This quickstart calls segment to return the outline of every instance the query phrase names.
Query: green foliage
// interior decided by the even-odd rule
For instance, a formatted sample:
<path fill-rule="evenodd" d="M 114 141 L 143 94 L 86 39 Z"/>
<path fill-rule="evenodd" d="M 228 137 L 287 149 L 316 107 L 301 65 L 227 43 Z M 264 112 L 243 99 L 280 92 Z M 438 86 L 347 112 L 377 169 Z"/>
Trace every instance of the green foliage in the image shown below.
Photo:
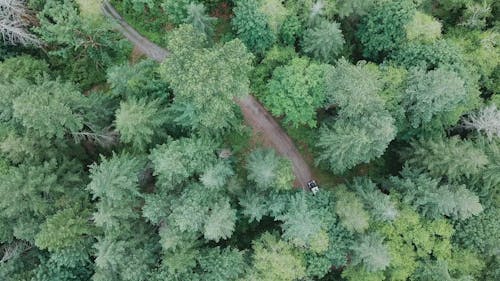
<path fill-rule="evenodd" d="M 452 226 L 442 219 L 429 222 L 421 220 L 416 213 L 407 209 L 402 209 L 400 214 L 392 224 L 384 224 L 379 227 L 379 233 L 384 236 L 391 258 L 391 262 L 386 272 L 388 280 L 405 280 L 414 273 L 418 266 L 418 259 L 427 259 L 431 256 L 439 260 L 443 260 L 449 258 L 451 254 L 451 247 L 450 238 L 453 232 Z"/>
<path fill-rule="evenodd" d="M 331 63 L 335 61 L 337 56 L 341 53 L 345 42 L 339 23 L 323 20 L 318 25 L 306 30 L 302 44 L 303 46 L 303 52 L 316 59 L 325 63 Z"/>
<path fill-rule="evenodd" d="M 294 179 L 291 168 L 291 163 L 285 159 L 278 157 L 274 150 L 257 149 L 250 154 L 247 160 L 246 168 L 248 172 L 247 178 L 255 183 L 259 189 L 266 189 L 285 190 L 291 188 Z"/>
<path fill-rule="evenodd" d="M 139 224 L 135 224 L 132 232 L 127 233 L 122 230 L 125 235 L 117 238 L 107 236 L 100 238 L 94 246 L 96 250 L 95 266 L 96 268 L 92 280 L 97 281 L 116 281 L 120 280 L 127 281 L 142 281 L 149 280 L 148 276 L 156 262 L 154 251 L 156 247 L 157 240 L 153 238 L 147 230 L 146 226 Z"/>
<path fill-rule="evenodd" d="M 408 84 L 403 101 L 403 106 L 406 110 L 408 119 L 412 127 L 416 128 L 437 119 L 444 126 L 455 124 L 462 112 L 460 106 L 467 103 L 469 100 L 468 94 L 464 86 L 464 82 L 458 74 L 445 68 L 439 68 L 428 72 L 421 69 L 414 69 L 409 73 Z"/>
<path fill-rule="evenodd" d="M 72 79 L 74 81 L 83 84 L 84 87 L 88 87 L 92 84 L 103 80 L 104 76 L 103 70 L 114 62 L 122 57 L 122 51 L 125 46 L 123 41 L 118 40 L 119 35 L 110 29 L 110 26 L 101 21 L 92 21 L 86 20 L 80 17 L 75 3 L 69 0 L 60 1 L 56 0 L 49 0 L 45 2 L 43 9 L 38 15 L 40 22 L 40 26 L 35 29 L 43 41 L 54 48 L 49 53 L 53 59 L 53 63 L 57 64 L 64 69 L 61 74 Z M 67 62 L 72 60 L 72 64 Z"/>
<path fill-rule="evenodd" d="M 427 175 L 412 171 L 408 169 L 404 169 L 402 173 L 403 179 L 394 177 L 391 180 L 398 190 L 403 193 L 403 202 L 407 203 L 422 214 L 433 219 L 437 219 L 443 216 L 450 217 L 455 220 L 464 220 L 474 215 L 478 215 L 484 209 L 479 202 L 479 198 L 473 193 L 466 189 L 464 185 L 459 185 L 455 186 L 449 185 L 439 185 L 439 180 L 433 179 Z"/>
<path fill-rule="evenodd" d="M 251 74 L 251 89 L 254 94 L 259 97 L 264 96 L 267 92 L 267 85 L 268 81 L 272 76 L 273 72 L 277 67 L 286 65 L 290 61 L 297 56 L 295 50 L 291 47 L 282 47 L 275 45 L 270 50 L 266 52 L 265 56 L 261 63 L 254 68 Z"/>
<path fill-rule="evenodd" d="M 363 55 L 368 58 L 375 60 L 380 60 L 394 50 L 397 50 L 406 39 L 405 27 L 411 20 L 416 10 L 415 5 L 412 0 L 404 0 L 402 1 L 384 1 L 369 11 L 367 15 L 362 18 L 357 35 L 363 47 Z"/>
<path fill-rule="evenodd" d="M 464 247 L 488 255 L 495 254 L 499 241 L 500 227 L 498 223 L 498 218 L 500 214 L 500 210 L 494 207 L 493 208 L 489 208 L 477 216 L 471 217 L 465 220 L 457 222 L 455 226 L 456 230 L 453 237 L 454 241 Z"/>
<path fill-rule="evenodd" d="M 336 122 L 331 126 L 325 126 L 321 128 L 319 140 L 316 145 L 322 152 L 317 158 L 317 163 L 325 161 L 333 172 L 342 173 L 358 164 L 367 162 L 382 155 L 389 143 L 396 136 L 394 120 L 384 107 L 384 103 L 378 94 L 381 84 L 378 74 L 363 63 L 352 65 L 342 58 L 327 80 L 327 98 L 330 104 L 340 107 Z"/>
<path fill-rule="evenodd" d="M 345 278 L 350 281 L 381 281 L 385 280 L 385 277 L 383 271 L 375 272 L 370 272 L 366 270 L 363 266 L 350 266 L 346 268 L 346 269 L 342 271 L 342 277 Z"/>
<path fill-rule="evenodd" d="M 411 148 L 407 153 L 406 159 L 409 164 L 424 168 L 432 175 L 436 177 L 445 176 L 453 180 L 463 177 L 468 178 L 478 174 L 489 164 L 489 160 L 484 151 L 476 147 L 473 141 L 460 140 L 458 137 L 431 139 L 415 141 L 411 143 Z"/>
<path fill-rule="evenodd" d="M 369 212 L 375 220 L 389 222 L 394 220 L 398 216 L 398 211 L 394 203 L 391 199 L 389 195 L 382 193 L 377 187 L 370 179 L 366 178 L 355 178 L 352 187 L 356 192 L 358 196 L 362 199 L 365 207 Z"/>
<path fill-rule="evenodd" d="M 271 30 L 272 30 L 274 34 L 277 34 L 286 18 L 288 17 L 289 13 L 284 5 L 282 0 L 269 0 L 267 1 L 263 1 L 260 7 L 260 11 L 266 16 L 268 25 Z"/>
<path fill-rule="evenodd" d="M 220 189 L 227 183 L 228 179 L 234 175 L 234 172 L 228 162 L 223 162 L 221 161 L 205 170 L 203 174 L 200 178 L 200 180 L 204 186 L 210 189 Z"/>
<path fill-rule="evenodd" d="M 203 138 L 191 138 L 189 139 L 170 140 L 165 144 L 161 145 L 153 149 L 149 157 L 154 167 L 154 174 L 157 178 L 159 186 L 166 189 L 173 189 L 178 184 L 182 182 L 194 174 L 201 174 L 214 160 L 215 156 L 214 152 L 215 148 L 215 144 L 210 140 Z"/>
<path fill-rule="evenodd" d="M 124 102 L 120 103 L 120 107 L 116 112 L 116 128 L 120 134 L 120 140 L 125 143 L 130 144 L 135 148 L 142 150 L 152 143 L 154 136 L 161 135 L 160 129 L 165 122 L 165 120 L 157 102 L 147 102 L 144 100 L 136 100 L 132 99 Z"/>
<path fill-rule="evenodd" d="M 294 46 L 296 42 L 301 36 L 303 32 L 303 27 L 301 23 L 299 18 L 295 15 L 288 15 L 283 22 L 279 31 L 279 38 L 281 42 L 285 45 L 290 46 Z"/>
<path fill-rule="evenodd" d="M 305 277 L 305 267 L 303 258 L 297 251 L 284 241 L 280 240 L 272 234 L 266 232 L 258 240 L 254 241 L 252 248 L 254 252 L 253 257 L 253 266 L 251 276 L 249 276 L 248 280 L 276 281 L 291 281 Z"/>
<path fill-rule="evenodd" d="M 231 208 L 228 200 L 215 204 L 212 208 L 211 212 L 206 221 L 203 232 L 205 239 L 210 240 L 217 242 L 222 239 L 226 239 L 231 237 L 235 227 L 236 215 L 236 210 Z"/>
<path fill-rule="evenodd" d="M 233 11 L 235 15 L 231 23 L 236 34 L 248 48 L 251 51 L 256 54 L 262 54 L 276 41 L 276 36 L 268 24 L 267 15 L 260 11 L 259 1 L 255 0 L 238 0 Z"/>
<path fill-rule="evenodd" d="M 352 265 L 362 264 L 366 270 L 372 272 L 386 269 L 390 263 L 390 255 L 387 247 L 383 243 L 383 239 L 375 235 L 371 234 L 362 237 L 360 242 L 353 247 Z"/>
<path fill-rule="evenodd" d="M 175 103 L 183 103 L 190 104 L 196 117 L 191 127 L 197 129 L 209 131 L 218 131 L 228 128 L 235 119 L 233 97 L 240 97 L 248 93 L 249 81 L 247 77 L 251 69 L 250 62 L 252 57 L 238 38 L 219 47 L 211 49 L 202 49 L 206 41 L 205 36 L 194 31 L 193 26 L 183 25 L 173 33 L 168 45 L 173 54 L 171 58 L 165 61 L 162 68 L 162 75 L 169 83 L 175 94 Z"/>
<path fill-rule="evenodd" d="M 83 247 L 83 241 L 87 236 L 94 234 L 88 220 L 91 214 L 88 210 L 82 212 L 74 208 L 68 208 L 60 211 L 48 218 L 40 228 L 40 231 L 37 235 L 35 241 L 36 246 L 42 249 L 46 249 L 52 252 L 64 249 L 70 247 Z"/>
<path fill-rule="evenodd" d="M 288 210 L 282 215 L 275 218 L 282 221 L 283 238 L 292 244 L 299 247 L 304 247 L 309 246 L 310 241 L 322 230 L 326 228 L 322 220 L 320 211 L 312 209 L 312 205 L 304 192 L 299 193 L 291 197 L 288 207 Z"/>
<path fill-rule="evenodd" d="M 194 184 L 187 187 L 178 200 L 172 203 L 172 212 L 169 217 L 169 221 L 178 228 L 181 232 L 203 232 L 204 236 L 207 240 L 212 240 L 217 242 L 222 239 L 230 238 L 234 230 L 236 218 L 236 212 L 230 205 L 228 199 L 216 193 L 208 195 L 203 187 L 197 184 Z"/>
<path fill-rule="evenodd" d="M 169 21 L 170 22 L 177 25 L 182 23 L 184 19 L 188 16 L 188 8 L 191 3 L 197 3 L 190 0 L 163 0 L 162 8 L 166 13 L 167 17 Z"/>
<path fill-rule="evenodd" d="M 21 91 L 16 98 L 12 101 L 13 115 L 27 130 L 32 131 L 40 137 L 53 138 L 53 137 L 62 138 L 65 133 L 79 131 L 83 126 L 82 114 L 85 104 L 84 97 L 81 95 L 73 84 L 56 81 L 51 81 L 44 78 L 36 84 L 27 85 L 27 87 L 15 89 Z"/>
<path fill-rule="evenodd" d="M 203 273 L 203 280 L 210 281 L 229 281 L 238 280 L 238 278 L 243 276 L 247 267 L 245 260 L 244 252 L 236 249 L 226 248 L 222 249 L 218 247 L 207 250 L 198 258 L 198 262 Z"/>
<path fill-rule="evenodd" d="M 426 14 L 420 12 L 416 12 L 413 16 L 412 20 L 405 25 L 406 31 L 406 36 L 408 40 L 412 41 L 431 42 L 441 37 L 441 23 L 436 20 L 430 16 Z"/>
<path fill-rule="evenodd" d="M 348 230 L 352 232 L 358 233 L 362 233 L 368 228 L 369 224 L 369 214 L 363 209 L 363 205 L 361 201 L 354 193 L 347 191 L 346 186 L 336 186 L 336 194 L 339 199 L 336 201 L 335 210 L 336 213 L 339 217 L 341 224 Z"/>
<path fill-rule="evenodd" d="M 141 98 L 149 96 L 151 97 L 166 98 L 165 94 L 168 92 L 168 84 L 160 77 L 157 63 L 151 60 L 142 60 L 135 65 L 127 64 L 119 65 L 108 68 L 107 73 L 107 81 L 110 85 L 113 94 L 119 96 L 130 98 Z"/>
<path fill-rule="evenodd" d="M 140 160 L 127 154 L 117 155 L 114 154 L 109 160 L 101 156 L 101 163 L 92 165 L 90 171 L 90 182 L 87 187 L 92 193 L 94 199 L 100 199 L 97 203 L 97 212 L 94 213 L 94 221 L 97 226 L 102 227 L 108 232 L 118 231 L 122 227 L 124 222 L 138 218 L 140 215 L 136 210 L 141 204 L 142 195 L 139 190 L 138 181 L 138 176 L 143 166 Z"/>
<path fill-rule="evenodd" d="M 254 221 L 258 222 L 261 221 L 262 217 L 268 214 L 268 208 L 267 204 L 266 199 L 262 194 L 254 192 L 246 192 L 243 196 L 239 198 L 239 205 L 243 208 L 242 213 L 244 216 L 248 217 L 248 220 L 250 223 Z"/>
<path fill-rule="evenodd" d="M 184 20 L 185 23 L 193 25 L 194 29 L 200 33 L 206 34 L 209 39 L 213 33 L 213 26 L 216 20 L 216 18 L 211 17 L 206 14 L 206 7 L 202 4 L 198 4 L 191 2 L 187 7 L 187 16 Z"/>
<path fill-rule="evenodd" d="M 263 98 L 263 102 L 271 111 L 275 115 L 280 115 L 285 114 L 285 121 L 291 124 L 295 127 L 304 124 L 312 127 L 316 127 L 316 109 L 324 104 L 325 96 L 325 84 L 324 77 L 330 68 L 326 65 L 322 65 L 311 62 L 306 58 L 294 58 L 288 65 L 281 67 L 277 67 L 273 72 L 272 78 L 267 85 L 267 93 Z"/>
<path fill-rule="evenodd" d="M 81 193 L 74 187 L 82 184 L 80 177 L 81 166 L 74 162 L 69 161 L 59 162 L 53 160 L 40 163 L 26 163 L 11 167 L 0 174 L 1 183 L 0 188 L 1 195 L 0 206 L 0 218 L 10 221 L 8 228 L 12 230 L 13 235 L 18 239 L 23 239 L 29 241 L 34 241 L 39 227 L 43 222 L 45 217 L 53 213 L 59 208 L 63 208 L 71 206 L 77 200 L 81 197 Z"/>
<path fill-rule="evenodd" d="M 23 55 L 7 59 L 0 64 L 0 82 L 4 83 L 8 82 L 12 82 L 17 79 L 25 79 L 31 82 L 35 82 L 37 78 L 41 76 L 45 73 L 49 73 L 49 66 L 44 60 L 40 60 L 28 55 Z"/>

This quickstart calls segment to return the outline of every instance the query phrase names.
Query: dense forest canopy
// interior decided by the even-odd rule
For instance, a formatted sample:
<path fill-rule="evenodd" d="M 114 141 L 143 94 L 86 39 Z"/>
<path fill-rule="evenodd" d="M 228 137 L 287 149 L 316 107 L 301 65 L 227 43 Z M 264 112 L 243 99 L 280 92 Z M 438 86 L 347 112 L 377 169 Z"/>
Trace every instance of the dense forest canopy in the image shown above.
<path fill-rule="evenodd" d="M 160 63 L 147 57 L 122 35 L 119 23 L 103 14 L 101 0 L 0 0 L 0 233 L 0 281 L 258 281 L 330 280 L 363 281 L 439 281 L 500 280 L 500 0 L 113 0 L 109 2 L 134 29 L 167 51 L 168 57 Z M 315 195 L 299 180 L 299 168 L 289 154 L 280 153 L 270 135 L 262 134 L 258 126 L 247 121 L 242 103 L 248 95 L 254 96 L 275 119 L 261 122 L 278 122 L 284 130 L 267 133 L 289 135 L 321 189 Z"/>

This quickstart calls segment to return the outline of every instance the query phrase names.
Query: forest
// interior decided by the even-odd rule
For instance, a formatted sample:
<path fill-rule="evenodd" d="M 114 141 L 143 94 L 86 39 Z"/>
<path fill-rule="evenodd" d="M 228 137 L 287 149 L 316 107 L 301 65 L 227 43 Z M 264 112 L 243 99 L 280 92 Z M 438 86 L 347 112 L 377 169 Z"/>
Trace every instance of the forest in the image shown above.
<path fill-rule="evenodd" d="M 0 0 L 0 281 L 478 281 L 500 281 L 500 1 L 485 0 Z M 313 193 L 307 185 L 313 179 L 320 189 Z"/>

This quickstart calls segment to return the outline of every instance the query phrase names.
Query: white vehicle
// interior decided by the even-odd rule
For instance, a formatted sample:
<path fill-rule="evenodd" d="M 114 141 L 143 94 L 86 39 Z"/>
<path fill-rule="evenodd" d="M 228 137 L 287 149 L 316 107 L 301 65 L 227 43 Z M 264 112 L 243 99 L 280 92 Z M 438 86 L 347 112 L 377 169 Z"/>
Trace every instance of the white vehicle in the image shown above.
<path fill-rule="evenodd" d="M 315 180 L 310 180 L 307 184 L 307 185 L 309 189 L 313 194 L 314 196 L 318 191 L 319 193 L 319 187 L 316 182 Z"/>

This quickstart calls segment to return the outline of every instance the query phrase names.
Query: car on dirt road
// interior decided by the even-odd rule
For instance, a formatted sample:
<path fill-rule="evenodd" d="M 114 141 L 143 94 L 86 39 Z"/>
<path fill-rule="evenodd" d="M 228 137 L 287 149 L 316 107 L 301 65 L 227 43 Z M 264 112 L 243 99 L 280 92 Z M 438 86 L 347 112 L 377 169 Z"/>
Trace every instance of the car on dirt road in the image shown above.
<path fill-rule="evenodd" d="M 315 180 L 309 180 L 311 181 L 307 182 L 307 186 L 308 188 L 313 194 L 314 196 L 318 191 L 319 193 L 319 187 L 316 182 Z"/>

